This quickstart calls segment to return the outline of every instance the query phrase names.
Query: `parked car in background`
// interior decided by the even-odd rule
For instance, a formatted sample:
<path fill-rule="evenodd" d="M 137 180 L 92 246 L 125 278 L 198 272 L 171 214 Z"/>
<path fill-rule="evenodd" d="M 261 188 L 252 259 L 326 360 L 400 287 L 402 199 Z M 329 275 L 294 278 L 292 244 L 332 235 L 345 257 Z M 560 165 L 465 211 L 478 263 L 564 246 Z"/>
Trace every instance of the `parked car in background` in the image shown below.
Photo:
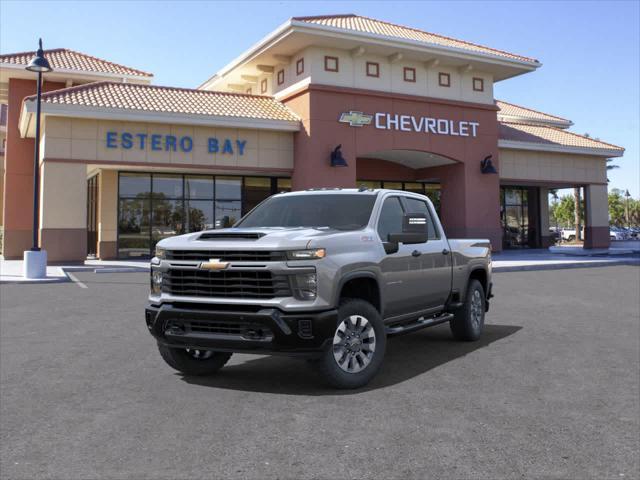
<path fill-rule="evenodd" d="M 562 229 L 561 236 L 562 240 L 565 241 L 571 242 L 575 240 L 576 240 L 576 232 L 575 228 L 564 228 L 566 229 Z M 584 238 L 584 229 L 582 229 L 582 233 L 581 238 Z"/>
<path fill-rule="evenodd" d="M 622 241 L 626 240 L 630 238 L 630 236 L 625 229 L 618 227 L 610 227 L 610 240 L 613 241 Z"/>

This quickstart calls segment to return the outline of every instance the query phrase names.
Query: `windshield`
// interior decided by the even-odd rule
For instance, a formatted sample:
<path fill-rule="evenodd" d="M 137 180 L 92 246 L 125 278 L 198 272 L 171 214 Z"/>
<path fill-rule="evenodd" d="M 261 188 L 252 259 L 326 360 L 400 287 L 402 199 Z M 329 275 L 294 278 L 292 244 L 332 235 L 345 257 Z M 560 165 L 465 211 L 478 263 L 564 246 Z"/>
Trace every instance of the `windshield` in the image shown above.
<path fill-rule="evenodd" d="M 364 228 L 368 223 L 376 197 L 376 195 L 368 194 L 321 194 L 300 195 L 278 196 L 269 198 L 244 217 L 235 227 L 249 228 L 272 227 L 305 227 L 320 228 L 325 227 L 342 230 L 355 230 Z"/>

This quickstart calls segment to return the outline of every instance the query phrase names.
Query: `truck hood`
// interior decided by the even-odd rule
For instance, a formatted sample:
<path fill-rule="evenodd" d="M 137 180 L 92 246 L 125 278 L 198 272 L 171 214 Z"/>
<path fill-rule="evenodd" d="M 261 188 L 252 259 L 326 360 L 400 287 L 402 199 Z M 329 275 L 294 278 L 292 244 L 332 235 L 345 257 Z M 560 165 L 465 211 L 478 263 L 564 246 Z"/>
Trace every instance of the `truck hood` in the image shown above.
<path fill-rule="evenodd" d="M 232 228 L 202 231 L 163 239 L 156 246 L 171 250 L 177 249 L 192 250 L 238 250 L 301 249 L 323 246 L 319 243 L 324 239 L 352 233 L 333 229 L 299 228 L 288 228 L 272 227 L 270 228 Z"/>

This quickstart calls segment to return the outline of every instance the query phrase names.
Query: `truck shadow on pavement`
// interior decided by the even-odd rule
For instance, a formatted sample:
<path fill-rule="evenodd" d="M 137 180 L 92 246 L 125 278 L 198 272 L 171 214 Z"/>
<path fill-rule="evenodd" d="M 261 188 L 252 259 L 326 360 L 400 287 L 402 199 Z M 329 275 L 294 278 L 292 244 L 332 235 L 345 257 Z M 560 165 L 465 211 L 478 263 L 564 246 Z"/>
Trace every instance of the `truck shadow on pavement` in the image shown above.
<path fill-rule="evenodd" d="M 388 339 L 385 360 L 380 371 L 370 384 L 363 388 L 354 390 L 337 390 L 326 387 L 307 362 L 291 358 L 274 356 L 254 358 L 239 364 L 229 364 L 212 377 L 196 377 L 177 374 L 187 383 L 210 387 L 251 392 L 273 393 L 289 395 L 346 395 L 364 392 L 394 385 L 424 374 L 437 367 L 488 346 L 519 331 L 522 327 L 518 326 L 489 324 L 485 326 L 482 337 L 477 342 L 458 342 L 452 338 L 448 325 L 442 325 L 403 336 Z"/>

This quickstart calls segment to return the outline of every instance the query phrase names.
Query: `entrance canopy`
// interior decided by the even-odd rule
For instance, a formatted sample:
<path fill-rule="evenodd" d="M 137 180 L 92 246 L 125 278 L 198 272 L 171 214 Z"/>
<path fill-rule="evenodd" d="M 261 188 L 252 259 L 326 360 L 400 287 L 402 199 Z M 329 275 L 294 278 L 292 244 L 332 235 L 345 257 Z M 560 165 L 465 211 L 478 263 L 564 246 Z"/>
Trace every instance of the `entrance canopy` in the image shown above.
<path fill-rule="evenodd" d="M 412 150 L 392 149 L 394 150 L 384 150 L 359 156 L 359 158 L 375 159 L 387 161 L 402 165 L 409 168 L 416 169 L 427 168 L 453 164 L 457 163 L 454 160 L 435 154 L 427 152 Z"/>

